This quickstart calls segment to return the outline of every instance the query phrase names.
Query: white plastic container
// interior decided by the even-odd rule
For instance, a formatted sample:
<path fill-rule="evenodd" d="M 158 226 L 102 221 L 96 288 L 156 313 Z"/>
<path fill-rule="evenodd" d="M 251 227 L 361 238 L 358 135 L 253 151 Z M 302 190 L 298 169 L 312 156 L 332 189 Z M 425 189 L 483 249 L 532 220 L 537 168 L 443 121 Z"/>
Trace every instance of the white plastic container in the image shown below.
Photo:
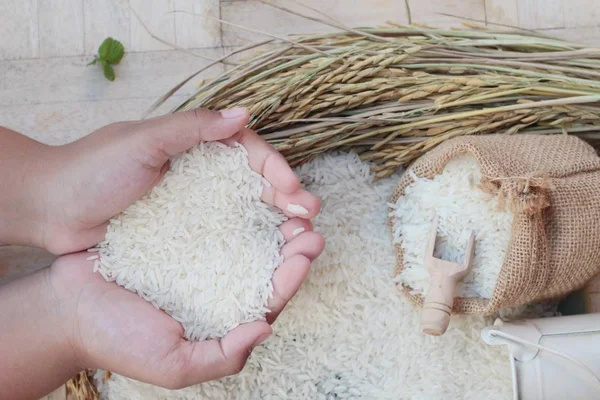
<path fill-rule="evenodd" d="M 497 319 L 494 325 L 483 329 L 481 335 L 484 342 L 491 345 L 507 345 L 508 349 L 513 377 L 513 391 L 515 400 L 580 400 L 600 399 L 600 313 L 582 315 L 525 320 L 507 323 Z"/>

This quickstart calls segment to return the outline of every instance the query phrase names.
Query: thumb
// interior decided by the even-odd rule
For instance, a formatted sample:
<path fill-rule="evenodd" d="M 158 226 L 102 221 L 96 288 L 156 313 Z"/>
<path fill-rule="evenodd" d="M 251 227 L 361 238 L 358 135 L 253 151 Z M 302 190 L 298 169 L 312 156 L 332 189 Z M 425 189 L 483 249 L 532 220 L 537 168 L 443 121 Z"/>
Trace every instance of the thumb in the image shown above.
<path fill-rule="evenodd" d="M 146 145 L 152 160 L 153 167 L 160 168 L 169 158 L 186 150 L 203 141 L 213 141 L 226 139 L 232 136 L 242 129 L 249 122 L 249 112 L 244 108 L 234 108 L 220 112 L 204 109 L 196 109 L 155 118 L 139 122 L 136 127 L 136 131 Z"/>
<path fill-rule="evenodd" d="M 177 350 L 188 355 L 188 360 L 185 364 L 185 370 L 178 373 L 178 387 L 185 387 L 199 383 L 221 378 L 241 372 L 253 348 L 263 342 L 272 332 L 271 326 L 264 322 L 253 322 L 240 325 L 225 336 L 220 340 L 209 340 L 198 342 L 184 342 Z M 181 357 L 181 352 L 177 358 Z"/>

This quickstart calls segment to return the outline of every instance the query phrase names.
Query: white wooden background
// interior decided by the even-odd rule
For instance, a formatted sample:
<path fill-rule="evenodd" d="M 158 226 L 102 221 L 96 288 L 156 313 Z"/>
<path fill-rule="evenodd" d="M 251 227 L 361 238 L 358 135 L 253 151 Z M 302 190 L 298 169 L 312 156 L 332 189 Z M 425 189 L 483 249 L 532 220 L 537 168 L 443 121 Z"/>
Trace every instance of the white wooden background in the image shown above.
<path fill-rule="evenodd" d="M 154 100 L 192 72 L 206 65 L 208 60 L 261 37 L 221 23 L 218 19 L 276 34 L 299 33 L 328 30 L 324 26 L 270 7 L 254 0 L 0 0 L 0 125 L 15 129 L 48 144 L 59 144 L 74 140 L 110 122 L 138 118 Z M 543 31 L 547 34 L 600 46 L 600 0 L 408 0 L 411 21 L 437 26 L 459 26 L 460 19 L 441 14 L 448 14 L 477 21 Z M 404 0 L 302 0 L 304 4 L 314 7 L 349 25 L 356 26 L 375 25 L 390 20 L 401 23 L 409 23 L 409 14 Z M 53 258 L 44 252 L 23 248 L 0 246 L 0 285 L 24 273 L 49 264 Z M 100 44 L 109 35 L 123 42 L 127 53 L 120 65 L 116 67 L 117 78 L 115 82 L 105 80 L 98 66 L 86 67 Z M 136 18 L 137 13 L 153 34 L 176 46 L 189 50 L 192 54 L 177 51 L 151 37 Z M 169 104 L 174 105 L 193 90 L 195 83 L 190 83 Z M 311 12 L 285 0 L 270 0 L 305 13 Z M 218 74 L 224 66 L 216 66 L 203 76 Z M 65 388 L 61 388 L 54 398 L 63 400 Z"/>
<path fill-rule="evenodd" d="M 251 0 L 0 0 L 0 124 L 19 130 L 42 141 L 55 144 L 75 139 L 111 121 L 135 118 L 160 95 L 188 74 L 205 65 L 207 61 L 172 49 L 149 36 L 135 16 L 133 9 L 156 36 L 199 55 L 213 59 L 234 48 L 261 37 L 221 23 L 218 18 L 234 23 L 277 34 L 308 32 L 328 28 Z M 439 26 L 459 25 L 459 19 L 441 15 L 450 14 L 474 20 L 540 30 L 564 38 L 600 45 L 600 0 L 409 0 L 412 20 Z M 404 0 L 302 0 L 306 3 L 350 25 L 365 25 L 382 23 L 389 20 L 407 24 L 408 15 Z M 103 79 L 99 66 L 87 67 L 102 40 L 110 35 L 123 42 L 128 53 L 116 70 L 118 79 L 112 83 Z M 296 9 L 301 8 L 286 0 L 273 0 Z M 222 66 L 216 66 L 207 75 L 219 73 Z M 190 85 L 180 95 L 188 94 L 194 85 Z"/>

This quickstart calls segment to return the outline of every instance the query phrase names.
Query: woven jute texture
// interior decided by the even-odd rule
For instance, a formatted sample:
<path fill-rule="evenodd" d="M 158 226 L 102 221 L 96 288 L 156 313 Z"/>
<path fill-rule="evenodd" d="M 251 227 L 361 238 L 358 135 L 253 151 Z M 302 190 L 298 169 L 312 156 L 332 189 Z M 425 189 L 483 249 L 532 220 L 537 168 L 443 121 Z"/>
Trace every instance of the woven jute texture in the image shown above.
<path fill-rule="evenodd" d="M 442 172 L 449 160 L 463 153 L 470 153 L 476 160 L 482 173 L 481 190 L 499 198 L 499 206 L 508 208 L 514 215 L 511 237 L 504 261 L 491 299 L 475 298 L 455 298 L 454 313 L 490 315 L 502 308 L 516 306 L 544 299 L 560 297 L 582 286 L 600 271 L 600 159 L 589 145 L 577 138 L 566 135 L 545 136 L 533 135 L 488 135 L 476 137 L 461 137 L 443 143 L 417 160 L 410 168 L 418 177 L 430 179 Z M 413 181 L 408 171 L 402 176 L 391 200 L 394 204 Z M 401 288 L 416 304 L 423 305 L 423 296 L 411 293 L 411 288 L 401 284 Z M 401 244 L 396 244 L 398 274 L 404 269 Z M 392 216 L 389 225 L 394 226 Z"/>

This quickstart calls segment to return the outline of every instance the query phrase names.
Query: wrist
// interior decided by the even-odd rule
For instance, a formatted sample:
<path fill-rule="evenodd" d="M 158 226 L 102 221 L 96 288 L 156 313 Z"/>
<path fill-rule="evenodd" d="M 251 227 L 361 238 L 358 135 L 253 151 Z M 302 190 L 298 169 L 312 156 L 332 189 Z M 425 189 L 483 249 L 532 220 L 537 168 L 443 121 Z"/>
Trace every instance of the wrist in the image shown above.
<path fill-rule="evenodd" d="M 81 369 L 77 352 L 74 348 L 70 314 L 72 313 L 71 307 L 60 299 L 54 291 L 49 267 L 41 271 L 0 287 L 0 325 L 5 328 L 0 330 L 0 394 L 0 398 L 38 398 L 60 386 Z"/>
<path fill-rule="evenodd" d="M 81 267 L 81 260 L 85 259 L 86 253 L 79 253 L 60 257 L 47 269 L 46 282 L 53 306 L 54 314 L 58 321 L 60 321 L 60 326 L 57 331 L 61 339 L 62 345 L 70 364 L 75 368 L 77 372 L 91 367 L 87 357 L 81 334 L 78 301 L 84 289 L 78 275 L 71 270 L 73 267 L 72 259 L 77 259 L 78 263 L 77 267 Z"/>
<path fill-rule="evenodd" d="M 44 189 L 48 167 L 49 156 L 52 147 L 43 144 L 12 131 L 0 128 L 0 172 L 0 243 L 7 244 L 24 245 L 44 248 L 45 212 L 46 214 L 45 201 L 48 195 Z"/>

